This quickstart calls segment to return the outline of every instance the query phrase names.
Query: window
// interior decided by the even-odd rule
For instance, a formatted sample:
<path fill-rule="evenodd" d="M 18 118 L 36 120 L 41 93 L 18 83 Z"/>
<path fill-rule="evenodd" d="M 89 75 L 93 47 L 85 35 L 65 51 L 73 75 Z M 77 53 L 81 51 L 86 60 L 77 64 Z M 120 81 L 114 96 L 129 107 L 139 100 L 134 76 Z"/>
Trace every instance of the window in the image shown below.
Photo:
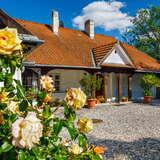
<path fill-rule="evenodd" d="M 56 92 L 60 92 L 60 74 L 55 74 L 54 77 L 54 84 Z"/>
<path fill-rule="evenodd" d="M 36 91 L 38 87 L 38 74 L 35 72 L 29 69 L 26 69 L 22 75 L 23 80 L 22 78 L 23 82 L 22 82 L 26 89 L 32 88 L 32 89 Z"/>

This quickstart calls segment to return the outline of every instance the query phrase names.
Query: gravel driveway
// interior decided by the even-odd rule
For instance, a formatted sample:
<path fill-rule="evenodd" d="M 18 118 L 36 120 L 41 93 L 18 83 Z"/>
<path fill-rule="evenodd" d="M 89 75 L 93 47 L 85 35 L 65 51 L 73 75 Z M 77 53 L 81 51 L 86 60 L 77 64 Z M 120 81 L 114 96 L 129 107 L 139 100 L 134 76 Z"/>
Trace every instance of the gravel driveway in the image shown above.
<path fill-rule="evenodd" d="M 94 124 L 94 130 L 88 135 L 91 143 L 94 144 L 103 145 L 106 149 L 105 157 L 110 160 L 160 160 L 160 107 L 140 104 L 136 104 L 132 103 L 132 104 L 123 105 L 119 106 L 97 106 L 96 109 L 83 109 L 77 112 L 79 117 L 85 117 L 83 116 L 89 117 L 93 119 L 99 119 L 104 121 L 100 122 Z"/>

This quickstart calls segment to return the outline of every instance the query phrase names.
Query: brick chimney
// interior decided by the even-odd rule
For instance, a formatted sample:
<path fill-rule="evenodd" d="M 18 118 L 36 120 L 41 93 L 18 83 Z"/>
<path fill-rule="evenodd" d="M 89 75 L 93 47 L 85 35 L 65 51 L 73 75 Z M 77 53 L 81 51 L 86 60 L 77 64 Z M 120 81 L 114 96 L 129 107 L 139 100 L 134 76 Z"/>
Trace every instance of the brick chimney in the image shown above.
<path fill-rule="evenodd" d="M 85 23 L 85 31 L 88 36 L 92 39 L 94 39 L 94 21 L 92 20 L 87 20 Z"/>
<path fill-rule="evenodd" d="M 59 16 L 57 11 L 52 11 L 52 30 L 55 35 L 58 35 L 59 29 Z"/>

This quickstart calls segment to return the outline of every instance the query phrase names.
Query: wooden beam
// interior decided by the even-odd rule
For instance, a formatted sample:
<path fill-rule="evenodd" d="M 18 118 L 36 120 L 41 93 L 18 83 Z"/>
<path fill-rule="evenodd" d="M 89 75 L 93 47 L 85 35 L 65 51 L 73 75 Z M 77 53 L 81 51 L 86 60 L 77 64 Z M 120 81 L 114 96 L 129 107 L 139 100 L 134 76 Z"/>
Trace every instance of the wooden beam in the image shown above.
<path fill-rule="evenodd" d="M 108 95 L 108 75 L 106 74 L 104 74 L 104 95 L 105 101 L 107 101 Z"/>
<path fill-rule="evenodd" d="M 122 76 L 119 72 L 116 77 L 117 77 L 117 87 L 118 95 L 117 99 L 118 97 L 118 102 L 120 102 L 122 97 L 122 83 L 123 83 L 121 79 L 122 79 L 121 75 Z"/>
<path fill-rule="evenodd" d="M 132 75 L 128 76 L 128 99 L 131 100 L 132 96 Z"/>

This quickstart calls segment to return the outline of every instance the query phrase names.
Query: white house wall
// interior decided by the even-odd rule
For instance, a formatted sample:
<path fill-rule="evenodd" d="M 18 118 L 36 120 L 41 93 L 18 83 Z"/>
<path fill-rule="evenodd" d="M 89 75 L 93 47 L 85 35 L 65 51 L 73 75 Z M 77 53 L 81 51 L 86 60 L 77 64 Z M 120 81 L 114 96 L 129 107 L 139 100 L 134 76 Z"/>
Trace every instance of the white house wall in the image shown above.
<path fill-rule="evenodd" d="M 86 73 L 88 72 L 81 70 L 72 70 L 58 69 L 54 69 L 56 70 L 52 70 L 48 72 L 48 75 L 53 76 L 57 74 L 61 75 L 60 76 L 60 93 L 55 93 L 55 97 L 59 98 L 63 98 L 64 96 L 65 90 L 68 88 L 76 88 L 80 87 L 79 81 L 81 80 L 85 72 Z"/>

